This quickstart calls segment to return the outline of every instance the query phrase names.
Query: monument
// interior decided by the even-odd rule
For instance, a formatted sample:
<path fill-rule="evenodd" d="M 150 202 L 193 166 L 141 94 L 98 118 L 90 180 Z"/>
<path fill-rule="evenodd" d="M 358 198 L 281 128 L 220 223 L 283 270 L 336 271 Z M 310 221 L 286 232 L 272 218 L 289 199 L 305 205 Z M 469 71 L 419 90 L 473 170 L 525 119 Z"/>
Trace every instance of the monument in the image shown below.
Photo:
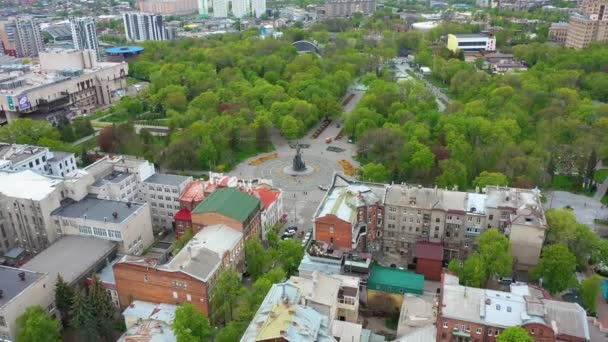
<path fill-rule="evenodd" d="M 293 159 L 292 167 L 293 171 L 297 172 L 301 172 L 306 170 L 306 166 L 302 158 L 300 151 L 300 145 L 296 143 L 296 154 Z"/>

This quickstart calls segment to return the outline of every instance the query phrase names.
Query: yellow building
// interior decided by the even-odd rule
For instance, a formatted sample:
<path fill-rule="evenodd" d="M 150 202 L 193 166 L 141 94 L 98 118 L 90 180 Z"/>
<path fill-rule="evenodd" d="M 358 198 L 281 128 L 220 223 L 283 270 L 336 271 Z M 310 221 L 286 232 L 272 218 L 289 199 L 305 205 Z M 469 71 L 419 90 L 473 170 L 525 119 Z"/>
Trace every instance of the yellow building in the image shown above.
<path fill-rule="evenodd" d="M 496 51 L 496 39 L 485 34 L 448 34 L 447 48 L 451 51 L 455 53 L 459 51 L 469 52 L 490 51 Z"/>

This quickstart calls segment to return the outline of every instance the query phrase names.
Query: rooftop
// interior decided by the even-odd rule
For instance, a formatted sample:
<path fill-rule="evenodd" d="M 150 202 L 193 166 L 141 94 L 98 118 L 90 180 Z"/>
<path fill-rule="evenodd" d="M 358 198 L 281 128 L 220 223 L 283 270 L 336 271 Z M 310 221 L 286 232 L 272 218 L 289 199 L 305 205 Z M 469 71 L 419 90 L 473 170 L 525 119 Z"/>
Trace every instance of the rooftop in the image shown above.
<path fill-rule="evenodd" d="M 115 278 L 113 270 L 113 265 L 121 259 L 117 257 L 116 259 L 109 263 L 102 269 L 97 273 L 97 277 L 101 282 L 110 285 L 114 285 L 115 287 L 116 283 Z"/>
<path fill-rule="evenodd" d="M 180 251 L 177 255 L 166 264 L 158 267 L 164 270 L 175 272 L 183 272 L 202 281 L 207 281 L 208 279 L 220 265 L 223 257 L 225 253 L 235 249 L 239 249 L 238 244 L 243 240 L 243 233 L 224 225 L 213 225 L 204 228 L 195 235 Z"/>
<path fill-rule="evenodd" d="M 375 264 L 372 267 L 371 273 L 368 279 L 368 289 L 401 294 L 407 293 L 422 294 L 424 290 L 424 276 L 411 272 L 391 267 L 386 267 Z"/>
<path fill-rule="evenodd" d="M 405 335 L 423 327 L 431 325 L 432 326 L 435 322 L 434 296 L 429 298 L 425 296 L 406 294 L 402 303 L 397 332 L 397 336 Z"/>
<path fill-rule="evenodd" d="M 415 258 L 419 258 L 428 259 L 439 261 L 443 261 L 444 250 L 442 245 L 438 243 L 426 242 L 422 241 L 418 241 L 415 245 L 414 256 Z"/>
<path fill-rule="evenodd" d="M 116 247 L 113 242 L 98 238 L 70 235 L 62 237 L 22 266 L 23 269 L 39 272 L 49 272 L 50 279 L 55 279 L 59 273 L 69 285 L 92 270 L 92 268 L 112 254 Z"/>
<path fill-rule="evenodd" d="M 79 201 L 67 204 L 52 212 L 53 215 L 69 218 L 80 218 L 93 221 L 104 222 L 121 223 L 127 221 L 135 213 L 146 204 L 131 202 L 123 202 L 110 200 L 100 199 L 90 196 L 88 196 Z"/>
<path fill-rule="evenodd" d="M 30 145 L 26 145 L 7 143 L 0 142 L 0 159 L 4 160 L 8 160 L 14 163 L 18 163 L 40 153 L 45 153 L 49 152 L 49 148 Z"/>
<path fill-rule="evenodd" d="M 243 222 L 247 221 L 251 214 L 257 210 L 260 205 L 260 201 L 255 197 L 242 192 L 234 188 L 222 188 L 216 190 L 199 204 L 192 212 L 194 214 L 216 212 L 239 221 L 239 222 Z"/>
<path fill-rule="evenodd" d="M 15 298 L 27 288 L 45 275 L 42 273 L 19 269 L 0 265 L 0 290 L 2 290 L 2 297 L 0 297 L 0 308 Z M 24 280 L 21 280 L 19 274 L 24 273 Z"/>
<path fill-rule="evenodd" d="M 143 181 L 146 183 L 159 184 L 173 186 L 178 186 L 187 181 L 191 177 L 185 176 L 159 173 L 155 173 Z"/>
<path fill-rule="evenodd" d="M 486 34 L 480 33 L 472 33 L 470 34 L 453 34 L 458 38 L 488 38 L 490 37 Z"/>
<path fill-rule="evenodd" d="M 141 52 L 145 49 L 144 48 L 140 46 L 122 46 L 118 47 L 114 47 L 106 49 L 107 54 L 116 54 L 133 53 L 137 53 Z"/>
<path fill-rule="evenodd" d="M 145 320 L 134 325 L 130 328 L 119 338 L 117 342 L 176 342 L 177 340 L 171 326 L 161 321 L 151 320 Z"/>
<path fill-rule="evenodd" d="M 160 303 L 153 303 L 139 300 L 135 300 L 122 312 L 123 316 L 146 320 L 150 319 L 165 322 L 163 323 L 171 324 L 175 318 L 175 312 L 178 307 L 175 305 Z"/>
<path fill-rule="evenodd" d="M 31 170 L 22 170 L 14 172 L 6 171 L 0 171 L 0 193 L 8 197 L 25 198 L 38 201 L 43 199 L 57 189 L 57 186 L 61 184 L 62 180 L 41 175 Z"/>
<path fill-rule="evenodd" d="M 100 187 L 108 183 L 117 184 L 121 182 L 130 176 L 130 174 L 131 173 L 114 171 L 107 175 L 103 177 L 96 180 L 92 186 L 95 187 Z"/>
<path fill-rule="evenodd" d="M 342 220 L 355 224 L 357 220 L 357 207 L 364 205 L 372 205 L 381 201 L 385 190 L 385 186 L 380 184 L 366 183 L 362 183 L 351 181 L 335 173 L 331 188 L 327 192 L 317 210 L 314 218 L 323 217 L 329 214 L 335 215 Z"/>
<path fill-rule="evenodd" d="M 328 324 L 327 317 L 322 315 L 312 308 L 300 305 L 288 305 L 281 303 L 277 303 L 271 309 L 271 318 L 264 321 L 255 339 L 256 341 L 275 340 L 286 340 L 291 342 L 302 341 L 324 341 L 321 335 L 325 333 L 323 328 L 327 329 Z M 328 341 L 334 340 L 326 335 Z"/>
<path fill-rule="evenodd" d="M 307 254 L 303 258 L 298 268 L 299 273 L 305 272 L 309 272 L 318 271 L 328 274 L 339 274 L 341 271 L 341 267 L 339 264 L 329 263 L 324 263 L 312 258 Z"/>
<path fill-rule="evenodd" d="M 274 191 L 265 187 L 259 187 L 255 189 L 254 190 L 253 195 L 260 199 L 266 209 L 267 209 L 277 200 L 280 195 L 280 192 L 276 191 Z"/>
<path fill-rule="evenodd" d="M 182 192 L 180 196 L 180 201 L 189 202 L 199 202 L 203 200 L 205 196 L 204 185 L 203 181 L 198 180 L 190 182 Z"/>
<path fill-rule="evenodd" d="M 300 291 L 306 299 L 322 305 L 330 306 L 337 301 L 338 295 L 342 282 L 342 281 L 320 272 L 313 272 L 311 279 L 293 276 L 288 280 L 288 282 L 298 287 Z"/>

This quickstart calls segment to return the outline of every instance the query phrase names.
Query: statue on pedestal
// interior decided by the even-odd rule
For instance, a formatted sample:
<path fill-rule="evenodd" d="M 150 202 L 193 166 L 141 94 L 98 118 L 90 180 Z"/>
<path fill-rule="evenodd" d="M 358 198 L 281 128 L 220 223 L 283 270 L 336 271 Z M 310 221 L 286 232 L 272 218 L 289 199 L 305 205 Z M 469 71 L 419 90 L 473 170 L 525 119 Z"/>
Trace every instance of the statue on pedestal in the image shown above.
<path fill-rule="evenodd" d="M 302 158 L 300 151 L 300 147 L 299 143 L 296 143 L 296 154 L 293 159 L 293 163 L 292 168 L 295 171 L 302 171 L 306 170 L 306 166 Z"/>

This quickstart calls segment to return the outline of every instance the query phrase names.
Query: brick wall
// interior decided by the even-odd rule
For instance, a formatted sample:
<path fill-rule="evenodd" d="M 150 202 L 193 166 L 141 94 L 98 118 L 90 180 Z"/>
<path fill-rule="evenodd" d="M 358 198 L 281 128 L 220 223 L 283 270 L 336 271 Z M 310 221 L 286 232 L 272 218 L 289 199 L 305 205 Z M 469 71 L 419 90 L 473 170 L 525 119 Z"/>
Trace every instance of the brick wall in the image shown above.
<path fill-rule="evenodd" d="M 207 288 L 207 284 L 181 272 L 167 272 L 151 268 L 133 264 L 123 263 L 116 263 L 113 268 L 116 282 L 116 287 L 121 305 L 127 306 L 133 300 L 139 300 L 160 303 L 175 304 L 177 305 L 190 302 L 196 307 L 207 315 L 209 314 L 209 301 Z M 175 282 L 179 282 L 177 287 Z"/>
<path fill-rule="evenodd" d="M 442 261 L 433 260 L 421 258 L 418 258 L 416 265 L 416 272 L 420 274 L 424 275 L 425 279 L 429 280 L 433 280 L 440 281 L 443 268 Z"/>
<path fill-rule="evenodd" d="M 530 335 L 532 336 L 535 342 L 551 342 L 556 341 L 555 334 L 551 327 L 547 326 L 543 324 L 535 323 L 531 323 L 521 326 L 527 330 Z M 568 339 L 560 339 L 560 341 L 570 341 L 574 342 L 583 341 L 585 340 L 579 339 L 570 340 Z"/>
<path fill-rule="evenodd" d="M 334 246 L 341 248 L 350 249 L 352 248 L 352 224 L 343 220 L 332 214 L 331 214 L 315 219 L 315 240 L 329 243 L 333 240 Z M 333 234 L 332 231 L 332 226 L 333 228 Z"/>

